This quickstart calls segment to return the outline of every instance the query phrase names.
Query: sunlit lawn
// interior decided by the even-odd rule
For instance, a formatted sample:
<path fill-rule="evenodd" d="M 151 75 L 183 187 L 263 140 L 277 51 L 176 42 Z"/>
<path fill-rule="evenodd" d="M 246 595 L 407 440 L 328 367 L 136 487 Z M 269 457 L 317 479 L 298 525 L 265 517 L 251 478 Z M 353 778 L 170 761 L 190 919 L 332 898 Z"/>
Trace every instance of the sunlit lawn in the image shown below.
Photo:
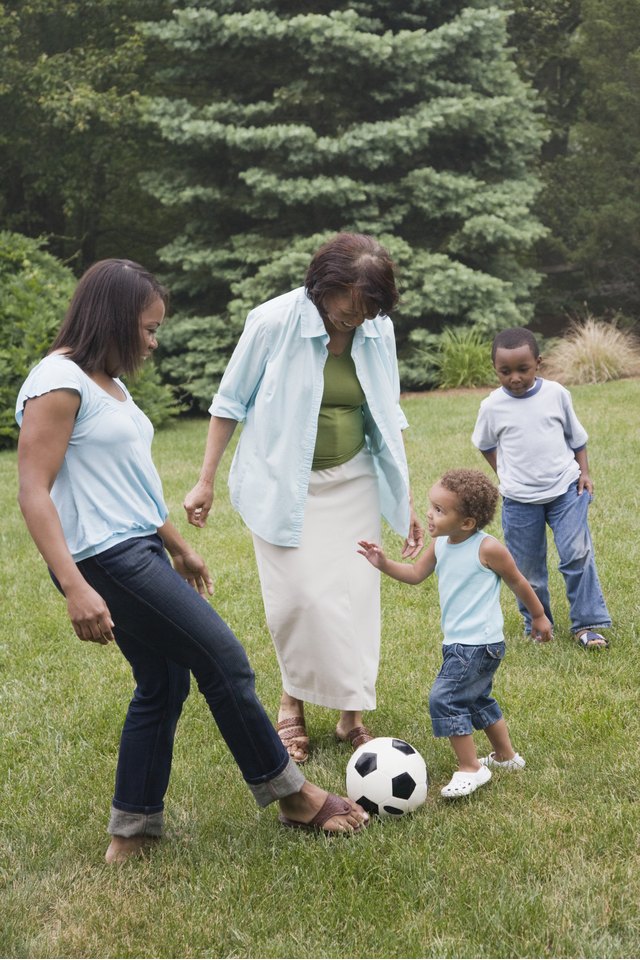
<path fill-rule="evenodd" d="M 145 860 L 110 869 L 102 862 L 120 726 L 132 687 L 127 665 L 117 650 L 79 643 L 17 512 L 15 454 L 0 454 L 2 624 L 0 628 L 0 955 L 19 957 L 633 957 L 640 951 L 639 762 L 639 495 L 638 491 L 640 380 L 572 389 L 577 412 L 590 433 L 589 451 L 596 492 L 590 519 L 601 578 L 614 621 L 610 650 L 585 654 L 569 636 L 563 586 L 553 573 L 557 641 L 543 648 L 522 639 L 513 596 L 503 593 L 509 654 L 496 679 L 497 695 L 528 768 L 520 775 L 496 774 L 488 786 L 464 801 L 446 803 L 438 793 L 454 768 L 449 745 L 431 738 L 426 697 L 441 656 L 436 582 L 413 588 L 386 579 L 383 585 L 384 634 L 377 711 L 367 717 L 375 732 L 409 739 L 426 758 L 431 783 L 427 802 L 415 815 L 397 822 L 377 821 L 361 836 L 336 841 L 286 831 L 277 824 L 275 808 L 256 809 L 195 687 L 180 725 L 166 814 L 167 836 Z M 272 717 L 279 697 L 279 675 L 265 623 L 249 535 L 228 505 L 226 486 L 221 478 L 213 520 L 205 532 L 188 529 L 216 576 L 215 604 L 248 648 L 261 695 Z M 407 397 L 403 403 L 411 424 L 407 437 L 415 500 L 422 510 L 429 485 L 449 466 L 486 466 L 469 441 L 478 405 L 486 390 Z M 173 516 L 184 530 L 180 501 L 195 480 L 207 430 L 203 420 L 180 423 L 158 434 L 154 449 Z M 342 789 L 349 752 L 332 741 L 336 714 L 312 706 L 307 712 L 314 743 L 307 776 L 331 789 Z M 386 546 L 396 552 L 399 541 L 387 532 Z"/>

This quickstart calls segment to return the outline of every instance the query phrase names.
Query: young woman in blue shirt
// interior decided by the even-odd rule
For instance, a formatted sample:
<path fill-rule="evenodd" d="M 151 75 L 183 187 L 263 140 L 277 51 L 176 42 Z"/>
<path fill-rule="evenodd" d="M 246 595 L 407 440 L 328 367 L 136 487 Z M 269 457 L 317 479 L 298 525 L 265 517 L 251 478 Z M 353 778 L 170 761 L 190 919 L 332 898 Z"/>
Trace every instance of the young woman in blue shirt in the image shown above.
<path fill-rule="evenodd" d="M 241 644 L 205 599 L 213 585 L 207 567 L 167 518 L 160 480 L 151 457 L 152 425 L 134 402 L 119 376 L 136 372 L 157 345 L 157 334 L 165 316 L 166 291 L 140 266 L 127 260 L 105 260 L 92 266 L 80 281 L 52 351 L 31 372 L 19 394 L 15 415 L 21 427 L 18 453 L 20 506 L 31 534 L 65 600 L 73 627 L 79 639 L 105 644 L 115 641 L 131 665 L 136 686 L 122 731 L 109 829 L 108 863 L 124 860 L 162 834 L 164 799 L 170 773 L 175 732 L 192 672 L 221 732 L 259 806 L 278 800 L 285 825 L 337 832 L 358 830 L 368 817 L 359 807 L 309 783 L 290 759 L 256 695 L 253 674 Z"/>

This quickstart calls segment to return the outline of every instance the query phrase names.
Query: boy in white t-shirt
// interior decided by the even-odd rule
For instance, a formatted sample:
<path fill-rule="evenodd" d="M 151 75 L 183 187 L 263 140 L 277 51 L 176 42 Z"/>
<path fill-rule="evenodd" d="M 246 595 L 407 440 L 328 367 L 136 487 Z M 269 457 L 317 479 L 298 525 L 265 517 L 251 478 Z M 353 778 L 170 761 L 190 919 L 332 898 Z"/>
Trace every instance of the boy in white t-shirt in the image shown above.
<path fill-rule="evenodd" d="M 586 450 L 587 434 L 574 413 L 570 392 L 558 383 L 536 376 L 541 360 L 536 338 L 525 328 L 512 328 L 501 332 L 493 339 L 492 358 L 501 386 L 482 402 L 471 440 L 498 475 L 500 492 L 503 496 L 502 522 L 506 545 L 542 603 L 548 618 L 552 621 L 548 583 L 546 525 L 552 529 L 570 608 L 571 629 L 581 646 L 587 650 L 609 646 L 599 630 L 612 625 L 599 582 L 587 517 L 593 491 Z M 526 608 L 519 604 L 527 634 L 531 634 L 531 622 Z"/>

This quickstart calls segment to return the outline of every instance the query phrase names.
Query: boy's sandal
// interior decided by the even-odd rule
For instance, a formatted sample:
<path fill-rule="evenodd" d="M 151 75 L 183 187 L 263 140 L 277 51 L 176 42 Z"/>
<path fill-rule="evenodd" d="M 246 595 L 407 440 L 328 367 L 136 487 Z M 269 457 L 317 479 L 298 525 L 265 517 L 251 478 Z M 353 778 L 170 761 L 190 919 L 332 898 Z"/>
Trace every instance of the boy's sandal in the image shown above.
<path fill-rule="evenodd" d="M 584 649 L 603 649 L 609 646 L 608 641 L 601 634 L 589 629 L 585 629 L 576 633 L 576 638 L 580 646 Z"/>
<path fill-rule="evenodd" d="M 355 751 L 361 745 L 374 739 L 374 736 L 363 724 L 352 728 L 343 738 L 336 729 L 336 739 L 340 742 L 349 742 Z"/>
<path fill-rule="evenodd" d="M 304 718 L 300 716 L 295 716 L 281 720 L 276 723 L 276 730 L 280 739 L 292 760 L 296 763 L 300 765 L 304 764 L 308 758 L 309 739 L 306 730 Z M 299 756 L 294 756 L 294 753 L 299 754 Z"/>

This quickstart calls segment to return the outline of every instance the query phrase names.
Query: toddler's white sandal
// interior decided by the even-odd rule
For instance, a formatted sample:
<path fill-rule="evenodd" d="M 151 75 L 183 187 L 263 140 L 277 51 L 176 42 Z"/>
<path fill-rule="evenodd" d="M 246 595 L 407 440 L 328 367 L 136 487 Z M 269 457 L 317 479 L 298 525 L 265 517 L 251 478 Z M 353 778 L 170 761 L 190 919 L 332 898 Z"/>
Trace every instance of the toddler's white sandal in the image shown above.
<path fill-rule="evenodd" d="M 524 768 L 526 764 L 525 760 L 517 752 L 512 759 L 501 761 L 497 761 L 495 758 L 495 752 L 491 752 L 488 756 L 479 758 L 481 763 L 487 767 L 492 767 L 512 771 L 520 770 Z"/>
<path fill-rule="evenodd" d="M 450 799 L 467 796 L 474 792 L 477 788 L 488 782 L 492 778 L 491 770 L 486 766 L 481 766 L 476 772 L 470 772 L 456 771 L 447 785 L 441 789 L 441 796 L 445 798 Z"/>

